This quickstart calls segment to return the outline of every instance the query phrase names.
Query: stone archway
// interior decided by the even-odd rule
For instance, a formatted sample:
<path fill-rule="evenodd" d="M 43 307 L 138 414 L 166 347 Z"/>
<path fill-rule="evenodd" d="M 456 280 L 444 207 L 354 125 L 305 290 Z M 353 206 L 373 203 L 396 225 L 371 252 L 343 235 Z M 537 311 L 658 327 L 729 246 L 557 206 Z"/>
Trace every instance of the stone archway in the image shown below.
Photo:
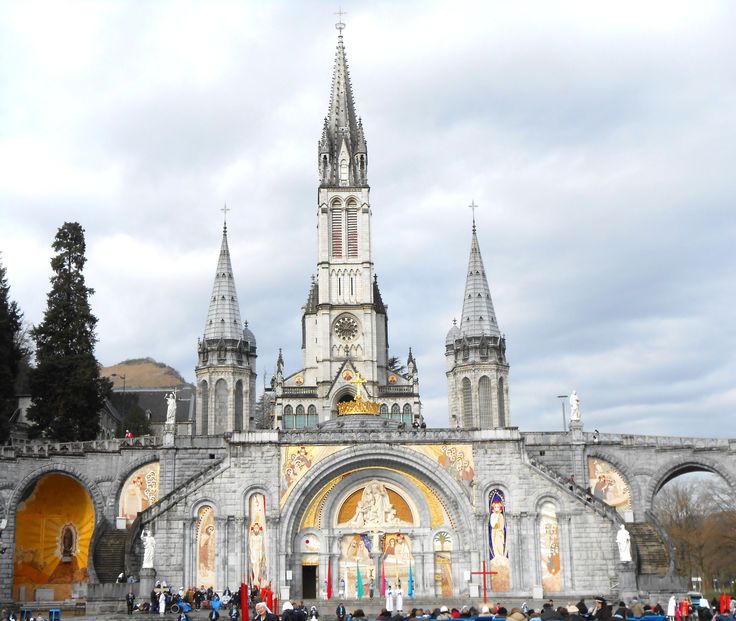
<path fill-rule="evenodd" d="M 721 465 L 709 459 L 691 455 L 684 459 L 673 459 L 655 472 L 651 478 L 646 493 L 646 506 L 649 511 L 653 509 L 655 497 L 665 484 L 682 475 L 694 472 L 708 472 L 719 476 L 728 484 L 732 491 L 736 494 L 736 479 L 732 473 Z"/>
<path fill-rule="evenodd" d="M 27 485 L 18 499 L 14 512 L 15 532 L 13 598 L 19 601 L 58 601 L 85 596 L 91 561 L 90 549 L 96 520 L 96 514 L 92 496 L 80 481 L 66 473 L 56 471 L 43 474 Z"/>
<path fill-rule="evenodd" d="M 295 576 L 299 575 L 300 549 L 305 532 L 318 533 L 323 541 L 329 543 L 320 550 L 321 564 L 319 570 L 322 582 L 327 575 L 330 562 L 333 592 L 339 594 L 339 559 L 342 554 L 343 536 L 357 536 L 369 534 L 371 542 L 363 541 L 373 548 L 379 533 L 361 527 L 359 516 L 351 527 L 335 522 L 335 512 L 341 511 L 347 498 L 352 496 L 356 506 L 362 495 L 364 487 L 374 481 L 407 495 L 407 501 L 414 506 L 419 519 L 411 532 L 421 539 L 420 552 L 425 566 L 412 566 L 416 589 L 425 583 L 433 594 L 433 581 L 421 574 L 434 574 L 432 538 L 438 528 L 444 527 L 454 533 L 456 557 L 459 563 L 468 564 L 469 542 L 473 540 L 473 525 L 467 512 L 459 509 L 470 502 L 466 490 L 425 456 L 406 447 L 392 446 L 390 450 L 378 451 L 372 446 L 346 448 L 330 455 L 328 459 L 314 465 L 292 489 L 281 509 L 281 525 L 279 539 L 285 544 L 280 558 L 286 570 L 292 570 Z M 382 533 L 409 533 L 409 524 L 397 524 L 392 527 L 377 529 Z M 407 492 L 424 485 L 430 490 L 431 502 L 422 497 L 423 492 Z M 444 510 L 445 520 L 433 521 L 428 504 L 434 505 L 435 515 Z M 321 521 L 315 521 L 312 516 L 318 513 L 322 514 Z M 409 570 L 403 567 L 398 572 L 403 575 Z M 375 570 L 374 575 L 376 585 L 380 577 Z M 299 595 L 299 584 L 294 584 L 296 590 Z M 380 553 L 386 552 L 381 546 Z"/>

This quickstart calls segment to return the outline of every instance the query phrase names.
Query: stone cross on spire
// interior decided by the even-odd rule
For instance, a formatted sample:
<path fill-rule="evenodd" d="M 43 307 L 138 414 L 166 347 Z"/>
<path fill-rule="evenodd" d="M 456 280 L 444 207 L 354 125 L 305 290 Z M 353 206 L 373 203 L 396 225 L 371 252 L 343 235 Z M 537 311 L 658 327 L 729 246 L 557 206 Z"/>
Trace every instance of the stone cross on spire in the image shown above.
<path fill-rule="evenodd" d="M 472 200 L 470 205 L 469 206 L 469 207 L 472 211 L 472 217 L 473 229 L 474 231 L 476 226 L 475 219 L 475 211 L 479 206 L 475 204 L 474 200 Z"/>
<path fill-rule="evenodd" d="M 226 227 L 226 222 L 227 214 L 230 210 L 227 206 L 226 202 L 225 204 L 224 202 L 224 207 L 220 210 L 223 212 L 224 216 L 224 223 Z"/>
<path fill-rule="evenodd" d="M 342 36 L 342 31 L 346 26 L 342 19 L 343 15 L 348 14 L 342 10 L 340 6 L 335 15 L 338 15 L 338 22 L 334 25 L 339 32 L 339 36 Z"/>

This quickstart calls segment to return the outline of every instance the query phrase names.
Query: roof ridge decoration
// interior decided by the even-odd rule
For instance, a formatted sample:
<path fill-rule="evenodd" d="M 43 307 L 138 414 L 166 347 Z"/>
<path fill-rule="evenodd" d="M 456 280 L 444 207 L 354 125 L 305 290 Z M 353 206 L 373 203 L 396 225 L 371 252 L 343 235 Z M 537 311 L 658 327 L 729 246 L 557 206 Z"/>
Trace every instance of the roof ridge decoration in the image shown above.
<path fill-rule="evenodd" d="M 478 241 L 475 217 L 475 210 L 477 206 L 474 202 L 469 206 L 473 211 L 473 219 L 471 245 L 462 314 L 460 322 L 460 332 L 463 337 L 470 337 L 489 336 L 500 337 L 501 333 L 498 327 L 494 308 Z"/>
<path fill-rule="evenodd" d="M 221 246 L 213 286 L 204 333 L 204 340 L 232 340 L 239 341 L 242 337 L 242 325 L 239 306 L 231 262 L 227 236 L 227 225 L 224 223 Z"/>

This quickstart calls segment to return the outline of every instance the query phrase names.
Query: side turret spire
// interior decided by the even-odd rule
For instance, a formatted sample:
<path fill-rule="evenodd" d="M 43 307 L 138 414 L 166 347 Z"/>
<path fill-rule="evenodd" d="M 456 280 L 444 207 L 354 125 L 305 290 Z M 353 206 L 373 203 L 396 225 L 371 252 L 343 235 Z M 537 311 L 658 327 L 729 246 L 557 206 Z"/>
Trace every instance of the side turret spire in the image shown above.
<path fill-rule="evenodd" d="M 227 236 L 227 225 L 224 223 L 221 247 L 209 307 L 204 334 L 205 340 L 218 339 L 231 339 L 237 341 L 242 338 L 242 325 L 240 311 L 233 274 Z M 226 206 L 223 211 L 227 210 Z"/>
<path fill-rule="evenodd" d="M 473 220 L 470 255 L 469 260 L 462 314 L 460 324 L 460 331 L 463 336 L 500 336 L 500 332 L 498 327 L 494 308 L 479 246 L 475 218 L 475 203 L 470 205 L 473 210 Z"/>

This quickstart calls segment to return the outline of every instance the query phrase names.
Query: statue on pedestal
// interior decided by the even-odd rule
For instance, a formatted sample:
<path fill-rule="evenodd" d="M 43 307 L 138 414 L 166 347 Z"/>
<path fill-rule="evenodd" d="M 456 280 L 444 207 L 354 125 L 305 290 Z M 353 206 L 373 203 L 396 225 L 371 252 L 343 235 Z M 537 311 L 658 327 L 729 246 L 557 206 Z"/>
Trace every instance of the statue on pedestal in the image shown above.
<path fill-rule="evenodd" d="M 153 561 L 156 542 L 155 539 L 150 530 L 144 529 L 141 535 L 141 539 L 144 547 L 144 557 L 142 565 L 142 569 L 153 569 Z"/>
<path fill-rule="evenodd" d="M 632 562 L 631 549 L 631 544 L 630 535 L 626 529 L 624 524 L 621 524 L 620 528 L 616 536 L 616 540 L 619 550 L 620 562 Z"/>
<path fill-rule="evenodd" d="M 176 409 L 176 398 L 175 393 L 169 393 L 165 398 L 167 402 L 166 425 L 175 425 Z"/>
<path fill-rule="evenodd" d="M 580 404 L 580 400 L 575 390 L 573 390 L 570 396 L 570 421 L 581 421 L 580 409 L 579 408 Z"/>

